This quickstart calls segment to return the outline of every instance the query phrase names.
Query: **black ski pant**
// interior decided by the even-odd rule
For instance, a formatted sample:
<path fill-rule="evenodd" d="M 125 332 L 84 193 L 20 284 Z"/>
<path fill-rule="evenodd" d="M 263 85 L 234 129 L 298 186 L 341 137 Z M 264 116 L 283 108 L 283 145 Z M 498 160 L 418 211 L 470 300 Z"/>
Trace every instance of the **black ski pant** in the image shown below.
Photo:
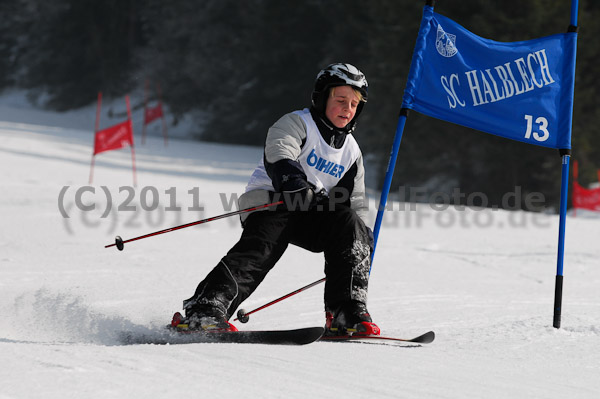
<path fill-rule="evenodd" d="M 243 301 L 250 296 L 277 262 L 290 244 L 318 253 L 324 252 L 326 279 L 324 297 L 326 310 L 334 310 L 350 301 L 366 303 L 372 246 L 369 230 L 354 210 L 344 204 L 336 204 L 334 210 L 313 210 L 292 212 L 280 209 L 254 212 L 248 216 L 240 239 L 197 287 L 194 296 L 183 303 L 188 315 L 194 312 L 196 307 L 210 306 L 218 308 L 229 319 Z"/>

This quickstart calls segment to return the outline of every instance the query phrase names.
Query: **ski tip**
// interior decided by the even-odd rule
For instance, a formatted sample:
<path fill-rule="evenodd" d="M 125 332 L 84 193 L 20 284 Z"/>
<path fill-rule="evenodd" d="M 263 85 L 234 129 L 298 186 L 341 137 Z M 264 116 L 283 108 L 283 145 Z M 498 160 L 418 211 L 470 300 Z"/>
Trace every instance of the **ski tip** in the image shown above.
<path fill-rule="evenodd" d="M 433 342 L 435 338 L 435 334 L 432 330 L 420 336 L 410 340 L 410 342 L 420 343 L 427 344 Z"/>

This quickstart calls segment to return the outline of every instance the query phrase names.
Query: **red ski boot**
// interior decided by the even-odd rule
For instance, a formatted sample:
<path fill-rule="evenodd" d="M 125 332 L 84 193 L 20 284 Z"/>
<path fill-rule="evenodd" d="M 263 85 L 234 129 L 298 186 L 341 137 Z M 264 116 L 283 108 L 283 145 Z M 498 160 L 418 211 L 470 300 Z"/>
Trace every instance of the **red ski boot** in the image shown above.
<path fill-rule="evenodd" d="M 342 306 L 335 311 L 326 311 L 326 318 L 325 335 L 330 336 L 357 335 L 380 335 L 380 328 L 373 322 L 364 303 L 358 302 L 351 302 Z"/>

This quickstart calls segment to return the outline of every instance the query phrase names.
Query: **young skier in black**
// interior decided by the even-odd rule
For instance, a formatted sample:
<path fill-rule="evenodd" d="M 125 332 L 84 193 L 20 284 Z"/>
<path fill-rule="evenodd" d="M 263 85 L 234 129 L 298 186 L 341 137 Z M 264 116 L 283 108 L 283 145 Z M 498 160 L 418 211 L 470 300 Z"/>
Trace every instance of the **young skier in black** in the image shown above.
<path fill-rule="evenodd" d="M 350 64 L 337 63 L 328 66 L 317 75 L 310 108 L 284 115 L 268 130 L 263 160 L 254 171 L 244 194 L 239 199 L 240 209 L 273 202 L 283 199 L 285 203 L 272 210 L 255 211 L 242 219 L 243 231 L 240 239 L 198 286 L 193 296 L 183 302 L 189 329 L 224 331 L 236 329 L 228 321 L 237 308 L 257 287 L 291 244 L 311 251 L 324 253 L 326 280 L 324 294 L 326 317 L 326 334 L 337 335 L 348 333 L 365 334 L 379 334 L 379 329 L 373 322 L 367 310 L 367 290 L 373 239 L 372 232 L 364 223 L 366 218 L 364 172 L 361 150 L 351 133 L 356 128 L 356 121 L 367 99 L 368 87 L 364 74 Z"/>

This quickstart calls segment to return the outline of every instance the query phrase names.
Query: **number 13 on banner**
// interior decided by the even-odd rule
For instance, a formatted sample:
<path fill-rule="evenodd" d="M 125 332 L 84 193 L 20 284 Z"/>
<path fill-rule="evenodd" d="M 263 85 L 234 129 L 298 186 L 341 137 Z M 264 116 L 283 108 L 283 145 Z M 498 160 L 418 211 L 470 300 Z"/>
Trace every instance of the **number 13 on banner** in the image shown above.
<path fill-rule="evenodd" d="M 548 120 L 544 117 L 538 117 L 535 119 L 536 127 L 543 133 L 537 131 L 533 131 L 533 122 L 534 117 L 531 115 L 525 115 L 524 117 L 527 122 L 527 129 L 525 134 L 525 138 L 530 139 L 533 133 L 533 138 L 537 141 L 541 142 L 545 141 L 549 138 L 550 134 L 547 129 L 548 125 Z"/>

